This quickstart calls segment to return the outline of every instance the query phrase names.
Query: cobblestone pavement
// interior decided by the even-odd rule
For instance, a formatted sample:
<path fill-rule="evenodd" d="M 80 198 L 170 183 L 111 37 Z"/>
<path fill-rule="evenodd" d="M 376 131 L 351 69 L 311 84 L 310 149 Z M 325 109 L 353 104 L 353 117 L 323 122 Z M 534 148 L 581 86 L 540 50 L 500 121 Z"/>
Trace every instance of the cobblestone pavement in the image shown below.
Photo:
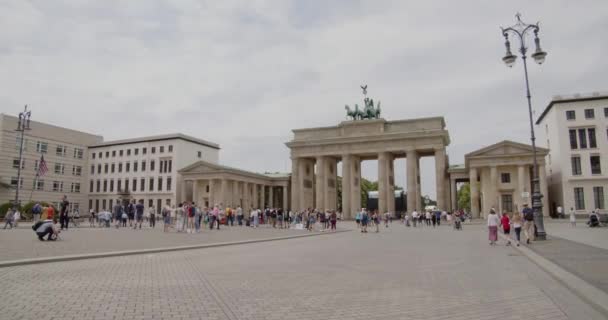
<path fill-rule="evenodd" d="M 249 240 L 303 234 L 308 232 L 300 230 L 276 229 L 264 226 L 256 229 L 236 226 L 232 227 L 221 226 L 220 231 L 204 229 L 200 234 L 177 233 L 173 231 L 166 233 L 162 233 L 162 224 L 158 224 L 155 229 L 144 228 L 135 230 L 128 228 L 117 229 L 113 228 L 71 228 L 67 231 L 61 233 L 62 241 L 50 242 L 40 242 L 30 227 L 11 230 L 0 230 L 0 261 L 78 254 L 144 249 L 213 243 L 220 242 Z"/>
<path fill-rule="evenodd" d="M 73 261 L 4 268 L 0 274 L 4 294 L 0 302 L 0 314 L 3 319 L 296 319 L 584 319 L 605 319 L 509 246 L 490 247 L 486 241 L 487 235 L 484 226 L 466 226 L 464 231 L 453 231 L 449 227 L 417 229 L 394 225 L 378 234 L 350 232 L 326 236 L 168 253 Z"/>
<path fill-rule="evenodd" d="M 598 228 L 589 228 L 585 223 L 585 221 L 579 220 L 576 225 L 576 227 L 571 227 L 570 223 L 556 222 L 552 222 L 546 223 L 546 231 L 549 236 L 557 236 L 561 238 L 573 241 L 607 250 L 608 250 L 608 228 L 604 227 Z"/>

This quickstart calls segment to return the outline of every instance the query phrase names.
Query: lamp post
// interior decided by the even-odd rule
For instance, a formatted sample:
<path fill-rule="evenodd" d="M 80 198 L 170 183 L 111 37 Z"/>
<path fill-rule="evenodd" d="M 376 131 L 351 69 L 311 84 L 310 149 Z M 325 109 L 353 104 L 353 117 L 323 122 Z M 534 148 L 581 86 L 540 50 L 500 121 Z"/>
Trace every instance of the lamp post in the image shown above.
<path fill-rule="evenodd" d="M 516 60 L 517 56 L 512 54 L 510 46 L 509 35 L 513 36 L 520 41 L 519 51 L 523 61 L 528 108 L 533 154 L 533 161 L 534 165 L 533 169 L 532 192 L 532 206 L 534 214 L 534 220 L 537 231 L 537 240 L 546 240 L 546 233 L 544 227 L 542 209 L 543 205 L 541 200 L 543 196 L 540 192 L 540 185 L 537 158 L 537 152 L 535 142 L 535 136 L 533 124 L 533 119 L 527 65 L 527 57 L 526 36 L 534 34 L 535 51 L 531 56 L 539 65 L 543 63 L 547 54 L 541 49 L 538 34 L 540 29 L 538 24 L 527 24 L 522 22 L 520 13 L 516 14 L 517 22 L 514 26 L 506 28 L 501 28 L 505 41 L 506 53 L 502 60 L 508 67 L 512 67 Z"/>
<path fill-rule="evenodd" d="M 30 130 L 30 123 L 31 111 L 28 111 L 26 104 L 23 112 L 19 113 L 18 126 L 16 131 L 20 133 L 19 160 L 17 176 L 17 185 L 13 207 L 14 210 L 17 210 L 19 203 L 19 191 L 21 187 L 21 171 L 23 159 L 23 154 L 24 134 L 26 130 Z"/>

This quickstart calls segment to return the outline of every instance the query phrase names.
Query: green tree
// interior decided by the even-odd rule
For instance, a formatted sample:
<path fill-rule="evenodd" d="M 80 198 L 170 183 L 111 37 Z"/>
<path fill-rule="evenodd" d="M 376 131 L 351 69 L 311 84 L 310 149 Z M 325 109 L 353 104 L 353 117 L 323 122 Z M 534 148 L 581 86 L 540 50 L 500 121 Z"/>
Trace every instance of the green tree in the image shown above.
<path fill-rule="evenodd" d="M 470 184 L 466 183 L 458 190 L 457 194 L 458 204 L 458 208 L 463 209 L 468 212 L 470 211 Z"/>

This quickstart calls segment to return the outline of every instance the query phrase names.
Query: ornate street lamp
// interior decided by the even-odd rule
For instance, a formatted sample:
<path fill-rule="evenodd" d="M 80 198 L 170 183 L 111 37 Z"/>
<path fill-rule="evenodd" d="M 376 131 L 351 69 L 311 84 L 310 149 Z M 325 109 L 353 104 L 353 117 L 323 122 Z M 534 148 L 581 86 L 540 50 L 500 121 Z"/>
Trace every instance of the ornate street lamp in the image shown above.
<path fill-rule="evenodd" d="M 17 176 L 17 186 L 15 194 L 15 199 L 13 205 L 13 209 L 17 210 L 19 203 L 19 191 L 21 187 L 21 171 L 23 159 L 23 152 L 24 134 L 26 130 L 30 130 L 30 123 L 31 111 L 28 112 L 27 105 L 25 105 L 24 112 L 19 113 L 18 126 L 16 131 L 21 133 L 20 136 L 19 159 L 18 169 Z"/>
<path fill-rule="evenodd" d="M 522 22 L 520 13 L 516 14 L 517 22 L 514 26 L 506 28 L 501 28 L 505 41 L 506 53 L 502 60 L 509 67 L 513 66 L 517 58 L 511 51 L 509 37 L 510 34 L 520 41 L 520 46 L 519 50 L 523 63 L 524 69 L 527 100 L 531 134 L 531 139 L 533 150 L 533 162 L 534 162 L 532 186 L 532 206 L 534 213 L 534 220 L 537 231 L 537 240 L 546 240 L 546 233 L 544 227 L 542 209 L 543 205 L 541 200 L 543 196 L 540 192 L 540 186 L 535 139 L 531 102 L 531 97 L 529 85 L 526 55 L 528 49 L 525 42 L 526 36 L 534 34 L 535 51 L 531 56 L 540 66 L 545 60 L 547 53 L 542 50 L 540 46 L 540 40 L 538 36 L 539 30 L 539 24 L 527 24 Z"/>

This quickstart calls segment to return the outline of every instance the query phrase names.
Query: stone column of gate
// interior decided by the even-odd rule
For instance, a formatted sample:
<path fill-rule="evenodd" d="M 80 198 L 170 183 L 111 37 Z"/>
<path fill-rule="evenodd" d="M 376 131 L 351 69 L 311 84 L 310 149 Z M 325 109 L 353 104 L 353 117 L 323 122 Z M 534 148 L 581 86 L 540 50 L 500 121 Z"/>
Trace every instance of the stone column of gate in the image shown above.
<path fill-rule="evenodd" d="M 415 163 L 416 165 L 416 192 L 417 196 L 415 200 L 416 200 L 416 208 L 418 212 L 422 212 L 424 208 L 424 204 L 422 199 L 421 184 L 421 180 L 420 159 L 420 155 L 417 155 Z"/>
<path fill-rule="evenodd" d="M 394 215 L 395 213 L 395 203 L 394 170 L 394 155 L 389 152 L 387 159 L 387 169 L 388 173 L 387 177 L 388 184 L 387 195 L 386 200 L 387 198 L 387 210 Z"/>
<path fill-rule="evenodd" d="M 351 208 L 350 194 L 352 181 L 351 182 L 352 171 L 351 173 L 352 161 L 352 155 L 342 155 L 342 180 L 341 184 L 342 188 L 342 209 L 343 215 L 345 219 L 352 219 L 354 212 L 355 208 Z"/>
<path fill-rule="evenodd" d="M 299 203 L 300 197 L 300 190 L 302 183 L 300 179 L 299 168 L 299 163 L 298 158 L 292 158 L 292 164 L 291 187 L 291 209 L 296 212 L 301 210 Z"/>
<path fill-rule="evenodd" d="M 282 209 L 287 212 L 288 211 L 290 207 L 288 203 L 288 190 L 287 186 L 283 186 L 282 189 Z"/>
<path fill-rule="evenodd" d="M 309 208 L 313 208 L 315 206 L 314 199 L 313 179 L 314 177 L 314 160 L 306 159 L 301 159 L 299 162 L 299 170 L 300 180 L 303 182 L 300 186 L 300 198 L 299 203 L 301 210 Z"/>
<path fill-rule="evenodd" d="M 387 197 L 388 189 L 388 162 L 387 160 L 388 156 L 388 152 L 382 152 L 378 154 L 378 210 L 380 214 L 384 214 L 388 209 Z"/>
<path fill-rule="evenodd" d="M 411 213 L 412 212 L 417 209 L 417 203 L 416 199 L 420 197 L 417 193 L 417 185 L 416 187 L 417 178 L 416 165 L 418 156 L 417 151 L 412 149 L 406 151 L 406 159 L 407 191 L 406 195 L 407 199 L 407 212 Z"/>
<path fill-rule="evenodd" d="M 457 185 L 455 180 L 450 179 L 450 187 L 451 193 L 450 191 L 451 201 L 451 211 L 453 211 L 457 209 L 458 207 L 458 202 Z"/>
<path fill-rule="evenodd" d="M 435 150 L 435 160 L 436 190 L 436 194 L 437 208 L 440 210 L 447 210 L 446 201 L 445 179 L 446 169 L 446 161 L 445 148 L 440 148 Z"/>
<path fill-rule="evenodd" d="M 476 168 L 469 168 L 470 193 L 470 197 L 471 205 L 470 203 L 472 218 L 480 218 L 479 197 L 479 185 L 477 179 L 478 172 Z"/>
<path fill-rule="evenodd" d="M 326 157 L 320 156 L 316 158 L 316 159 L 315 194 L 316 192 L 315 203 L 315 208 L 324 211 L 326 208 L 325 197 L 326 199 L 326 184 L 327 186 L 326 176 L 327 164 Z"/>
<path fill-rule="evenodd" d="M 351 210 L 359 210 L 361 207 L 361 187 L 360 182 L 361 178 L 360 165 L 360 156 L 352 156 L 351 175 L 351 184 L 350 186 L 351 190 L 350 194 L 351 206 Z"/>
<path fill-rule="evenodd" d="M 337 210 L 337 160 L 333 157 L 326 157 L 326 166 L 325 179 L 326 180 L 325 187 L 325 208 L 332 210 Z"/>

